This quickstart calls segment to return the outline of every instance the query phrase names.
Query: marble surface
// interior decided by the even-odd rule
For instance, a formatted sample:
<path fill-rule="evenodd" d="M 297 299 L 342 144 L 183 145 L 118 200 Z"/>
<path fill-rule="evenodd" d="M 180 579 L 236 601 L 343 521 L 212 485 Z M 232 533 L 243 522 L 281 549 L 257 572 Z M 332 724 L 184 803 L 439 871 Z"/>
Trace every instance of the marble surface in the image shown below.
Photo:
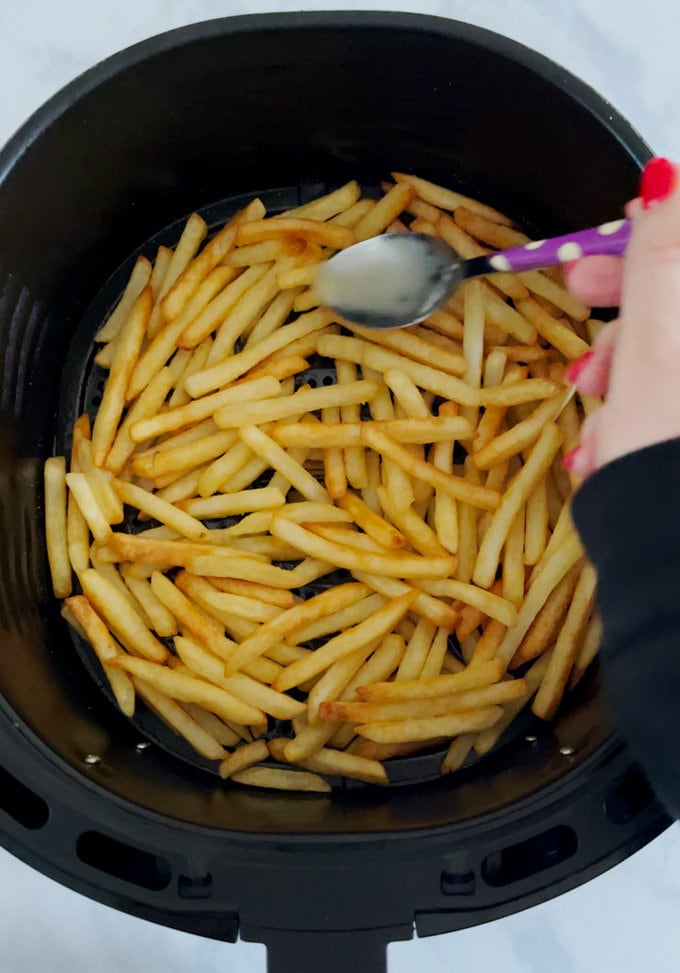
<path fill-rule="evenodd" d="M 355 2 L 230 2 L 215 0 L 1 0 L 0 13 L 0 143 L 4 142 L 29 114 L 60 87 L 100 59 L 132 43 L 172 27 L 223 15 L 305 9 L 386 9 L 430 13 L 471 22 L 507 34 L 557 60 L 605 95 L 637 128 L 657 152 L 680 158 L 680 71 L 675 0 L 457 0 L 413 3 Z M 464 969 L 472 973 L 493 969 L 505 973 L 629 973 L 650 969 L 658 973 L 676 973 L 680 943 L 680 832 L 674 827 L 626 862 L 580 889 L 514 917 L 454 934 L 392 945 L 389 949 L 389 973 L 406 973 L 416 968 L 435 973 Z M 265 971 L 265 947 L 243 943 L 229 946 L 200 939 L 122 915 L 59 886 L 0 850 L 0 969 L 5 973 L 112 973 L 187 973 L 194 970 Z"/>

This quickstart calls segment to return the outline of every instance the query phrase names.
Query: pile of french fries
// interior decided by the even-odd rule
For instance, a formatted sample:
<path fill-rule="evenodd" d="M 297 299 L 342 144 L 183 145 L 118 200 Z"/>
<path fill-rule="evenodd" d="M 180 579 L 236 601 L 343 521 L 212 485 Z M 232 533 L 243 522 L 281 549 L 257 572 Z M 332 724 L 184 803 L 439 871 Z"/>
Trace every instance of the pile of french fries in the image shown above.
<path fill-rule="evenodd" d="M 577 683 L 597 652 L 601 628 L 592 608 L 596 582 L 569 517 L 572 483 L 560 460 L 577 442 L 582 418 L 599 405 L 565 384 L 565 366 L 587 349 L 602 325 L 564 287 L 555 269 L 467 281 L 445 308 L 407 331 L 371 332 L 342 321 L 317 301 L 313 283 L 319 265 L 340 249 L 386 231 L 439 234 L 465 259 L 528 240 L 501 212 L 420 178 L 395 172 L 381 199 L 366 198 L 356 181 L 287 213 L 269 216 L 256 198 L 207 241 L 208 226 L 192 214 L 174 250 L 160 246 L 154 262 L 139 257 L 121 299 L 97 335 L 96 364 L 109 372 L 97 415 L 79 417 L 73 428 L 71 453 L 45 462 L 46 537 L 54 594 L 64 601 L 62 615 L 93 648 L 122 712 L 133 717 L 137 696 L 218 770 L 222 777 L 254 786 L 327 792 L 329 775 L 388 784 L 387 759 L 441 746 L 445 773 L 490 750 L 524 706 L 545 720 L 554 716 L 567 689 Z M 347 580 L 303 600 L 298 592 L 341 568 Z M 319 357 L 336 372 L 331 385 L 305 383 Z M 292 735 L 272 735 L 281 721 L 290 721 Z"/>

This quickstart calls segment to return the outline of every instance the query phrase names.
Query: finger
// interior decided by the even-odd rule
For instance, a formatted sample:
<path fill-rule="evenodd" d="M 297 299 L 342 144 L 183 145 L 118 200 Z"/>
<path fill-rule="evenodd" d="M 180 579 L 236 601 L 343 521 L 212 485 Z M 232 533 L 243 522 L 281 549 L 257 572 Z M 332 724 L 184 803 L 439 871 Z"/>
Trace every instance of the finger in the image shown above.
<path fill-rule="evenodd" d="M 566 283 L 572 294 L 583 303 L 593 306 L 618 306 L 620 302 L 623 269 L 621 260 L 616 257 L 602 256 L 584 257 L 565 266 L 564 270 Z"/>

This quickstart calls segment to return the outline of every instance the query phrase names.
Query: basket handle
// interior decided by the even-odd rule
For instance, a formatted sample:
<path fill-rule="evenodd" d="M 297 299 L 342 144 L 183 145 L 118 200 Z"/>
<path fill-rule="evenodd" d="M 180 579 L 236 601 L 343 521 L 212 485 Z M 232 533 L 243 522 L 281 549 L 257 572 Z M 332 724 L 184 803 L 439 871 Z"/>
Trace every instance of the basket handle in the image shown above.
<path fill-rule="evenodd" d="M 387 973 L 387 944 L 393 940 L 408 938 L 400 926 L 368 930 L 346 931 L 305 931 L 260 929 L 253 938 L 267 946 L 267 973 L 341 973 L 351 970 L 355 973 Z M 251 939 L 250 934 L 242 938 Z"/>

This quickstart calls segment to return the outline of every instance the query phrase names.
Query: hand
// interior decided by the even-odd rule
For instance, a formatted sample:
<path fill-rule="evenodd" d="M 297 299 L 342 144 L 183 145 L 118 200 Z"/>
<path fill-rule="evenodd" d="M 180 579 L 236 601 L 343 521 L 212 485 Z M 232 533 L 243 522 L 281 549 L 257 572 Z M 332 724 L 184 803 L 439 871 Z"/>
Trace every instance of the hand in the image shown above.
<path fill-rule="evenodd" d="M 628 205 L 627 214 L 633 221 L 632 237 L 624 259 L 604 257 L 585 258 L 569 266 L 565 272 L 569 289 L 584 302 L 598 306 L 620 305 L 620 317 L 601 332 L 591 351 L 572 365 L 567 374 L 583 394 L 606 397 L 604 405 L 584 422 L 580 446 L 565 457 L 565 465 L 582 478 L 601 466 L 630 452 L 680 435 L 680 191 L 675 191 L 680 170 L 662 158 L 650 162 L 642 176 L 641 197 Z"/>

